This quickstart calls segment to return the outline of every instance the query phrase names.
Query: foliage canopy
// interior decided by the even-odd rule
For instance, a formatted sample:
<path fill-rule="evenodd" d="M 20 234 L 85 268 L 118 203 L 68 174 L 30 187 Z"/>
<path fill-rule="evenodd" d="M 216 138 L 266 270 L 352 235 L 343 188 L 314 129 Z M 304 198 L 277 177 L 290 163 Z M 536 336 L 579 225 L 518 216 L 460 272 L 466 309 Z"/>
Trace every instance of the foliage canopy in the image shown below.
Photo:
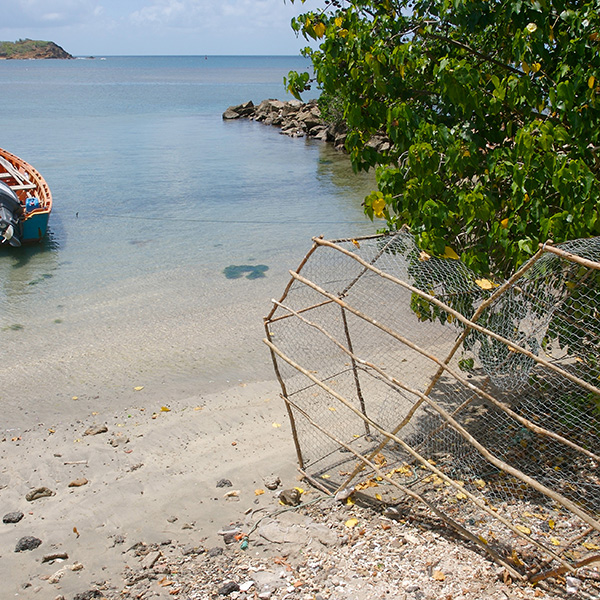
<path fill-rule="evenodd" d="M 365 198 L 365 212 L 372 218 L 385 218 L 390 229 L 407 222 L 422 248 L 433 255 L 460 256 L 473 270 L 503 278 L 533 253 L 539 243 L 552 238 L 555 242 L 600 234 L 600 9 L 596 0 L 315 0 L 316 8 L 292 20 L 293 30 L 320 45 L 303 50 L 312 60 L 316 82 L 322 92 L 339 98 L 348 130 L 346 145 L 355 169 L 376 168 L 378 190 Z M 298 95 L 310 86 L 308 75 L 291 72 L 287 81 L 290 90 Z M 390 141 L 389 149 L 381 151 L 370 140 L 383 135 Z"/>

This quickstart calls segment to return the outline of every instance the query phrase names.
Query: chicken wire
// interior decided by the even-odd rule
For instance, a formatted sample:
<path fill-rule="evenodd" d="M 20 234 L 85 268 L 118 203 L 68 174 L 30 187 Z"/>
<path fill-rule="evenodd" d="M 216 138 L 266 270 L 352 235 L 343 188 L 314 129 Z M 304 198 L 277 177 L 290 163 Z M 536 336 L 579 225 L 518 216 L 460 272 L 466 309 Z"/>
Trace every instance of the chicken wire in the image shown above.
<path fill-rule="evenodd" d="M 406 494 L 421 501 L 440 518 L 483 547 L 516 576 L 540 577 L 541 566 L 567 571 L 577 568 L 600 543 L 599 413 L 600 409 L 600 238 L 573 241 L 557 246 L 545 245 L 522 269 L 501 285 L 478 276 L 458 260 L 434 258 L 419 250 L 409 232 L 332 242 L 318 238 L 266 320 L 267 338 L 290 418 L 301 471 L 320 487 L 335 491 L 350 488 L 392 505 L 403 501 Z M 507 507 L 526 502 L 546 516 L 536 529 L 527 516 L 520 521 Z M 571 542 L 558 541 L 548 523 L 568 522 Z M 524 547 L 545 558 L 527 562 Z M 505 536 L 490 531 L 490 522 L 503 526 Z M 514 555 L 517 538 L 522 556 Z"/>

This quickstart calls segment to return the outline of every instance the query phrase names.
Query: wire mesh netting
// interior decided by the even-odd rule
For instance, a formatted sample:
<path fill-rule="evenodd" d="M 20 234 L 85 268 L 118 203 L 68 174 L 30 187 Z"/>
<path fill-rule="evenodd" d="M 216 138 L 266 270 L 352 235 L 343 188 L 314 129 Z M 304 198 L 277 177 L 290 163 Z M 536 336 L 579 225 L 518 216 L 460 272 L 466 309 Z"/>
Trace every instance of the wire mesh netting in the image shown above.
<path fill-rule="evenodd" d="M 600 237 L 544 247 L 510 279 L 500 284 L 477 276 L 458 260 L 434 258 L 419 250 L 409 232 L 400 233 L 332 242 L 318 238 L 266 320 L 267 337 L 290 416 L 301 469 L 314 482 L 331 490 L 351 488 L 393 505 L 409 497 L 419 500 L 434 514 L 481 546 L 515 575 L 541 578 L 543 568 L 570 572 L 591 563 L 590 552 L 600 547 L 600 456 Z"/>

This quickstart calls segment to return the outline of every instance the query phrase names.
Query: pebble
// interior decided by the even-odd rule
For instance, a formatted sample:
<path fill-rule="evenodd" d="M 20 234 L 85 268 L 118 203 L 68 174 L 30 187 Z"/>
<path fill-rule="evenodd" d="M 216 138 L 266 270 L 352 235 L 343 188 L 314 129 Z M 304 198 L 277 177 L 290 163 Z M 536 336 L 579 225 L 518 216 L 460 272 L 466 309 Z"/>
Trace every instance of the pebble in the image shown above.
<path fill-rule="evenodd" d="M 48 488 L 43 486 L 35 489 L 27 493 L 25 497 L 27 501 L 31 502 L 40 498 L 53 496 L 56 493 Z"/>
<path fill-rule="evenodd" d="M 20 552 L 24 551 L 33 550 L 40 546 L 43 542 L 38 538 L 31 536 L 25 536 L 18 540 L 15 548 L 15 552 Z"/>
<path fill-rule="evenodd" d="M 122 433 L 116 433 L 118 434 L 113 434 L 113 437 L 109 440 L 109 444 L 114 447 L 117 447 L 121 445 L 129 443 L 130 440 L 129 437 Z"/>
<path fill-rule="evenodd" d="M 218 593 L 222 596 L 226 596 L 232 593 L 240 590 L 240 586 L 236 582 L 232 581 L 228 581 L 220 587 Z"/>
<path fill-rule="evenodd" d="M 87 591 L 76 594 L 73 598 L 73 600 L 92 600 L 96 598 L 101 598 L 104 596 L 100 590 L 89 590 Z"/>
<path fill-rule="evenodd" d="M 210 549 L 209 549 L 207 553 L 209 557 L 216 557 L 222 555 L 224 551 L 222 547 L 214 547 Z"/>
<path fill-rule="evenodd" d="M 4 515 L 2 519 L 3 523 L 17 523 L 24 517 L 24 513 L 23 513 L 19 511 L 14 511 L 16 512 L 11 512 Z"/>
<path fill-rule="evenodd" d="M 272 475 L 272 476 L 264 478 L 264 484 L 267 489 L 272 490 L 276 490 L 279 486 L 281 484 L 281 480 L 278 476 Z"/>
<path fill-rule="evenodd" d="M 291 506 L 296 506 L 301 502 L 300 493 L 297 489 L 293 488 L 292 489 L 284 490 L 280 493 L 279 498 L 282 503 Z"/>

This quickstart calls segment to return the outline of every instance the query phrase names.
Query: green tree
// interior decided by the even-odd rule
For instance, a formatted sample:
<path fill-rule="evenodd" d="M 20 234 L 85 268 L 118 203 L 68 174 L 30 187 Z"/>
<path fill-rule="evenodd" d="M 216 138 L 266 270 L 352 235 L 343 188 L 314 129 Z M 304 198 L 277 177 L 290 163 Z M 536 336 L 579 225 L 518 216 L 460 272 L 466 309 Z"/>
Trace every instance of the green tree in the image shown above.
<path fill-rule="evenodd" d="M 555 242 L 600 234 L 600 8 L 597 0 L 315 0 L 315 9 L 292 20 L 293 30 L 319 45 L 303 50 L 312 60 L 316 84 L 323 93 L 339 99 L 348 131 L 346 146 L 355 169 L 377 168 L 377 190 L 365 199 L 365 212 L 372 218 L 384 218 L 391 229 L 407 222 L 422 249 L 435 256 L 456 254 L 480 274 L 504 277 L 536 251 L 538 243 L 552 238 Z M 288 88 L 298 95 L 311 85 L 307 74 L 289 73 Z M 370 139 L 383 135 L 390 141 L 389 149 L 379 152 Z"/>

